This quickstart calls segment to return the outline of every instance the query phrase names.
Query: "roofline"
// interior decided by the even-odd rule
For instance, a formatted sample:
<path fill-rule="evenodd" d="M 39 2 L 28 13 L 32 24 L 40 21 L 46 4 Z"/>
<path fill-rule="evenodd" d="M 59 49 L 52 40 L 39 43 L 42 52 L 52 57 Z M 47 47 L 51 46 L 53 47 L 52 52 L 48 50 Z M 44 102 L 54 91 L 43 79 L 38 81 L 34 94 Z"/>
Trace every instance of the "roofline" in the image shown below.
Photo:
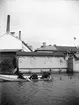
<path fill-rule="evenodd" d="M 32 52 L 17 52 L 17 56 L 45 56 L 49 57 L 47 56 L 51 57 L 49 56 L 56 57 L 64 57 L 64 56 L 63 52 L 62 54 L 58 54 L 54 53 L 56 54 L 52 53 L 44 53 Z"/>
<path fill-rule="evenodd" d="M 32 53 L 33 51 L 23 40 L 22 42 Z"/>
<path fill-rule="evenodd" d="M 23 50 L 21 49 L 4 49 L 0 50 L 0 52 L 17 52 Z"/>
<path fill-rule="evenodd" d="M 40 52 L 45 51 L 43 52 L 47 51 L 56 52 L 68 52 L 70 51 L 68 50 L 69 51 L 65 50 L 36 50 L 34 52 L 42 51 Z M 73 50 L 69 52 L 78 52 L 77 51 L 79 50 L 73 51 Z"/>

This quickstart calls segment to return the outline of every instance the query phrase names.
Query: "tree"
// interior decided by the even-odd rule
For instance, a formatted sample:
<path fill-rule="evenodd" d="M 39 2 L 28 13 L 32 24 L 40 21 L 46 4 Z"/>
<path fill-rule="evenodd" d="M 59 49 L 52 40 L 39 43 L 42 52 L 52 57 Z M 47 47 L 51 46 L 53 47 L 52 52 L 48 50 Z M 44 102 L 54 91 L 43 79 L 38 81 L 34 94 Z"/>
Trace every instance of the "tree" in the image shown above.
<path fill-rule="evenodd" d="M 0 64 L 1 66 L 1 72 L 4 73 L 11 73 L 14 67 L 14 66 L 11 59 L 6 59 L 2 60 Z"/>

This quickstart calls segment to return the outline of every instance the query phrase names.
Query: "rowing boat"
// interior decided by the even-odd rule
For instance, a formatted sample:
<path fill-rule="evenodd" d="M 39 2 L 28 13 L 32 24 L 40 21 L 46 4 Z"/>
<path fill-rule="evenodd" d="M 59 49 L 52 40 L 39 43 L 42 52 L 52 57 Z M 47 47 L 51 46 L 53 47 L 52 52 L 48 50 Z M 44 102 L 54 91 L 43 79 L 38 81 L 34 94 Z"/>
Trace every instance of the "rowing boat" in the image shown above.
<path fill-rule="evenodd" d="M 41 79 L 41 76 L 38 76 L 38 79 L 29 79 L 30 76 L 22 76 L 26 79 L 17 78 L 19 77 L 16 75 L 2 75 L 1 73 L 0 78 L 0 82 L 6 81 L 4 82 L 29 82 L 27 81 L 31 82 L 44 81 L 51 81 L 52 80 L 51 76 L 50 78 L 47 78 Z"/>
<path fill-rule="evenodd" d="M 29 79 L 33 82 L 42 81 L 52 81 L 54 79 L 50 77 L 48 78 L 43 78 L 43 79 L 40 77 L 37 78 L 39 79 Z"/>
<path fill-rule="evenodd" d="M 24 81 L 22 82 L 26 81 L 25 82 L 30 80 L 26 79 L 21 79 L 17 77 L 19 76 L 15 75 L 0 75 L 0 82 L 4 81 L 7 82 L 5 81 L 11 82 L 9 81 L 14 82 Z"/>

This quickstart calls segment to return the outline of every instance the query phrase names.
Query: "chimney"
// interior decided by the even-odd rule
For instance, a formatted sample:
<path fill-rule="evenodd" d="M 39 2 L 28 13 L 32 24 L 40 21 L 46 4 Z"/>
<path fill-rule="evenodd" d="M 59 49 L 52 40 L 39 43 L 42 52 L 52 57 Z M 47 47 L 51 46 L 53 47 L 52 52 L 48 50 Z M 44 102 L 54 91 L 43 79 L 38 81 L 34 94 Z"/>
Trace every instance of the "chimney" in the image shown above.
<path fill-rule="evenodd" d="M 7 18 L 7 22 L 6 33 L 9 33 L 10 31 L 10 15 L 8 15 Z"/>
<path fill-rule="evenodd" d="M 19 38 L 21 41 L 21 31 L 19 31 Z"/>
<path fill-rule="evenodd" d="M 43 42 L 43 47 L 46 47 L 46 42 Z"/>

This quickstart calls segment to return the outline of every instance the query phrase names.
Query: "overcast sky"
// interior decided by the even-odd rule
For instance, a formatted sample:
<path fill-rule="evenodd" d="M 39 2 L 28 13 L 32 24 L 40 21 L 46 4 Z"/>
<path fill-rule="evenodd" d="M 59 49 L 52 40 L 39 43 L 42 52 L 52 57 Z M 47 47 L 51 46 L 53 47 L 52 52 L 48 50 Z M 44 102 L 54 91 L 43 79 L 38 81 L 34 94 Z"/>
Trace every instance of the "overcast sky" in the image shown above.
<path fill-rule="evenodd" d="M 0 35 L 4 34 L 6 31 L 6 25 L 7 15 L 10 14 L 11 16 L 11 31 L 15 31 L 18 35 L 18 31 L 21 30 L 22 32 L 22 39 L 27 43 L 33 46 L 33 48 L 37 48 L 41 46 L 42 44 L 42 42 L 46 42 L 48 46 L 49 44 L 54 45 L 52 44 L 61 45 L 74 45 L 74 42 L 75 44 L 75 45 L 79 45 L 79 1 L 77 0 L 0 0 Z M 74 41 L 73 37 L 77 37 L 76 38 L 75 43 Z"/>

